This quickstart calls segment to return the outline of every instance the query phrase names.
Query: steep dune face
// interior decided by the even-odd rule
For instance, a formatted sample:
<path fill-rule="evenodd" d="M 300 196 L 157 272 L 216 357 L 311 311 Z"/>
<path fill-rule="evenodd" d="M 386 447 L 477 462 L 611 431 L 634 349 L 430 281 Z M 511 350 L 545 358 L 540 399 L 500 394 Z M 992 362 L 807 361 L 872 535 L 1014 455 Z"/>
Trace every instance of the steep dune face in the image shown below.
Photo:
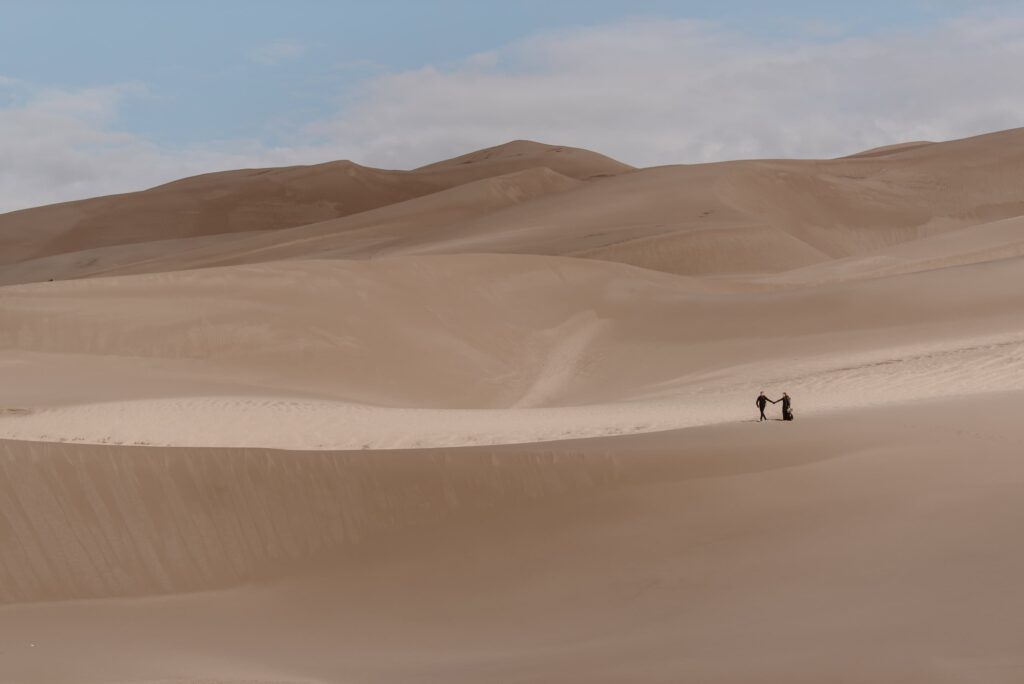
<path fill-rule="evenodd" d="M 0 491 L 0 603 L 192 591 L 239 584 L 326 557 L 388 531 L 434 524 L 458 512 L 464 514 L 517 502 L 606 485 L 616 478 L 614 459 L 607 453 L 578 454 L 564 448 L 452 450 L 422 456 L 413 452 L 359 453 L 151 449 L 0 441 Z"/>
<path fill-rule="evenodd" d="M 0 264 L 100 247 L 221 234 L 269 230 L 307 224 L 355 214 L 474 181 L 543 166 L 575 179 L 624 173 L 632 168 L 596 153 L 523 141 L 507 145 L 478 152 L 472 160 L 457 159 L 414 171 L 394 171 L 369 168 L 347 161 L 306 166 L 228 171 L 184 179 L 144 191 L 61 204 L 0 215 Z"/>
<path fill-rule="evenodd" d="M 293 452 L 258 449 L 164 448 L 0 441 L 0 530 L 0 603 L 177 592 L 236 585 L 351 562 L 360 545 L 403 530 L 426 530 L 497 509 L 522 509 L 572 495 L 601 496 L 606 489 L 742 476 L 770 469 L 799 468 L 880 448 L 897 435 L 920 447 L 937 440 L 920 426 L 928 408 L 901 407 L 889 418 L 880 410 L 853 412 L 855 425 L 845 427 L 840 416 L 810 418 L 804 435 L 831 435 L 837 446 L 825 453 L 796 434 L 733 425 L 698 428 L 683 432 L 479 448 L 364 452 Z M 942 416 L 962 405 L 976 426 L 1012 422 L 1011 409 L 986 412 L 986 399 L 935 405 Z M 996 445 L 987 450 L 1007 455 L 1009 445 Z M 973 435 L 954 433 L 956 442 L 971 441 Z M 862 430 L 864 423 L 877 425 L 878 433 Z M 717 523 L 705 521 L 710 534 Z"/>
<path fill-rule="evenodd" d="M 357 454 L 170 450 L 2 443 L 0 567 L 4 599 L 120 596 L 184 587 L 233 585 L 233 590 L 155 597 L 9 605 L 0 608 L 5 677 L 11 681 L 93 682 L 294 682 L 455 683 L 547 681 L 586 683 L 707 681 L 758 684 L 851 680 L 920 684 L 966 681 L 1012 682 L 1021 668 L 1020 579 L 1024 556 L 1014 541 L 1021 517 L 1018 394 L 809 418 L 797 426 L 736 424 L 671 433 L 505 449 L 381 454 L 380 461 Z"/>

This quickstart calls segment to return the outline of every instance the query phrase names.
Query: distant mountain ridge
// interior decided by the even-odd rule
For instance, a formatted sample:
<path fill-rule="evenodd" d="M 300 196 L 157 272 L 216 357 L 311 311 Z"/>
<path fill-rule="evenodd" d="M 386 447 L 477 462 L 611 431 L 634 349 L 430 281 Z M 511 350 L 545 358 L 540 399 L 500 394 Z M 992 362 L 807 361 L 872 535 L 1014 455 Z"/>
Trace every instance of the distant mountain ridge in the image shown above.
<path fill-rule="evenodd" d="M 309 166 L 229 171 L 187 178 L 144 191 L 48 206 L 0 215 L 0 284 L 175 270 L 289 259 L 329 258 L 360 259 L 420 253 L 517 253 L 578 257 L 619 262 L 677 274 L 753 276 L 813 267 L 875 254 L 949 232 L 1024 216 L 1024 200 L 1017 181 L 1024 173 L 1024 128 L 951 141 L 896 144 L 829 160 L 751 160 L 637 169 L 589 150 L 518 140 L 406 171 L 380 170 L 345 161 Z M 1018 248 L 1004 231 L 992 238 L 1000 247 L 983 253 L 1011 254 Z M 971 263 L 983 252 L 952 253 L 948 248 L 941 262 Z M 935 259 L 915 258 L 909 246 L 898 251 L 905 263 L 920 269 Z M 948 243 L 963 251 L 966 239 Z M 881 272 L 864 266 L 857 273 Z"/>
<path fill-rule="evenodd" d="M 229 233 L 274 230 L 348 216 L 443 190 L 476 180 L 542 166 L 573 178 L 614 175 L 633 168 L 593 152 L 526 141 L 518 141 L 474 153 L 486 156 L 486 163 L 465 162 L 458 158 L 411 171 L 381 170 L 343 160 L 308 166 L 236 170 L 205 174 L 175 181 L 146 190 L 58 204 L 0 214 L 0 264 L 85 249 Z"/>

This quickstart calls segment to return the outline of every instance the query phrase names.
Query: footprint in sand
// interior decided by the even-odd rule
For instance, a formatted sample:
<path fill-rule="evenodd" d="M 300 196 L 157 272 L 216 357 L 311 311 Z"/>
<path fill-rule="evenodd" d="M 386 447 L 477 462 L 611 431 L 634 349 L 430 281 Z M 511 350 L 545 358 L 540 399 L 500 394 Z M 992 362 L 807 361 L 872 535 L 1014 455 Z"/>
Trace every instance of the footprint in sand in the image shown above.
<path fill-rule="evenodd" d="M 17 416 L 28 415 L 32 413 L 32 409 L 22 408 L 10 408 L 0 407 L 0 416 L 5 416 L 10 415 Z"/>

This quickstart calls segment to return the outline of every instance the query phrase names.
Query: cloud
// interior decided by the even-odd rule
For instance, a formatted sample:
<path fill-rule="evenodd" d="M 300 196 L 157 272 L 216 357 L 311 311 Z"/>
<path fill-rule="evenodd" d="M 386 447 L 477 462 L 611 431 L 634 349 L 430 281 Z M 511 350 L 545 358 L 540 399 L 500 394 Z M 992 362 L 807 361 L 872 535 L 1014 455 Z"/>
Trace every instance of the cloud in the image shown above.
<path fill-rule="evenodd" d="M 357 90 L 341 93 L 337 112 L 292 133 L 284 146 L 270 147 L 257 140 L 230 140 L 171 148 L 119 130 L 119 115 L 126 102 L 147 92 L 141 85 L 126 84 L 80 89 L 43 88 L 7 79 L 0 109 L 0 211 L 77 198 L 139 189 L 189 175 L 231 168 L 318 162 L 341 158 L 383 167 L 408 168 L 521 137 L 588 148 L 640 165 L 767 157 L 831 157 L 898 141 L 948 139 L 1024 125 L 1024 94 L 1019 74 L 1024 63 L 1024 16 L 1005 13 L 968 16 L 912 31 L 890 32 L 870 36 L 800 39 L 775 42 L 698 21 L 641 20 L 538 34 L 452 64 L 389 73 L 370 68 Z M 290 52 L 282 48 L 276 54 L 283 60 Z"/>
<path fill-rule="evenodd" d="M 446 68 L 431 67 L 380 76 L 365 84 L 361 98 L 338 116 L 315 124 L 311 130 L 363 162 L 392 166 L 415 165 L 509 139 L 524 137 L 596 149 L 639 165 L 755 157 L 827 157 L 903 140 L 952 138 L 1024 124 L 1024 93 L 1018 76 L 1024 63 L 1024 19 L 1003 17 L 959 19 L 914 32 L 886 33 L 869 37 L 778 43 L 695 21 L 637 21 L 538 35 Z"/>
<path fill-rule="evenodd" d="M 161 147 L 141 136 L 117 131 L 118 114 L 126 99 L 144 93 L 144 89 L 134 83 L 86 89 L 24 88 L 18 92 L 15 104 L 0 109 L 0 212 L 61 201 L 140 189 L 178 178 L 214 170 L 271 164 L 297 163 L 300 155 L 312 153 L 299 148 L 275 150 L 249 140 L 176 149 Z"/>
<path fill-rule="evenodd" d="M 281 39 L 260 47 L 250 53 L 250 58 L 258 63 L 271 66 L 294 60 L 302 56 L 305 51 L 305 46 L 299 42 Z"/>

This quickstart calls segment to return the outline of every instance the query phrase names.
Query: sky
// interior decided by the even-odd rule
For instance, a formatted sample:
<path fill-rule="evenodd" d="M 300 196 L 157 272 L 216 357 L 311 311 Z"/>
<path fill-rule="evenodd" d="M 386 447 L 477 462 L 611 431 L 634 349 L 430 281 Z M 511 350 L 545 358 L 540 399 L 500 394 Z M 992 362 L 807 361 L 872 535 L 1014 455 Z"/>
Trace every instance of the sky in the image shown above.
<path fill-rule="evenodd" d="M 0 211 L 143 188 L 185 176 L 232 168 L 314 163 L 343 158 L 374 166 L 405 169 L 519 138 L 590 148 L 635 165 L 710 162 L 737 158 L 838 156 L 875 146 L 920 139 L 943 140 L 1024 125 L 1024 3 L 947 0 L 831 1 L 544 0 L 277 0 L 64 0 L 0 0 Z"/>

